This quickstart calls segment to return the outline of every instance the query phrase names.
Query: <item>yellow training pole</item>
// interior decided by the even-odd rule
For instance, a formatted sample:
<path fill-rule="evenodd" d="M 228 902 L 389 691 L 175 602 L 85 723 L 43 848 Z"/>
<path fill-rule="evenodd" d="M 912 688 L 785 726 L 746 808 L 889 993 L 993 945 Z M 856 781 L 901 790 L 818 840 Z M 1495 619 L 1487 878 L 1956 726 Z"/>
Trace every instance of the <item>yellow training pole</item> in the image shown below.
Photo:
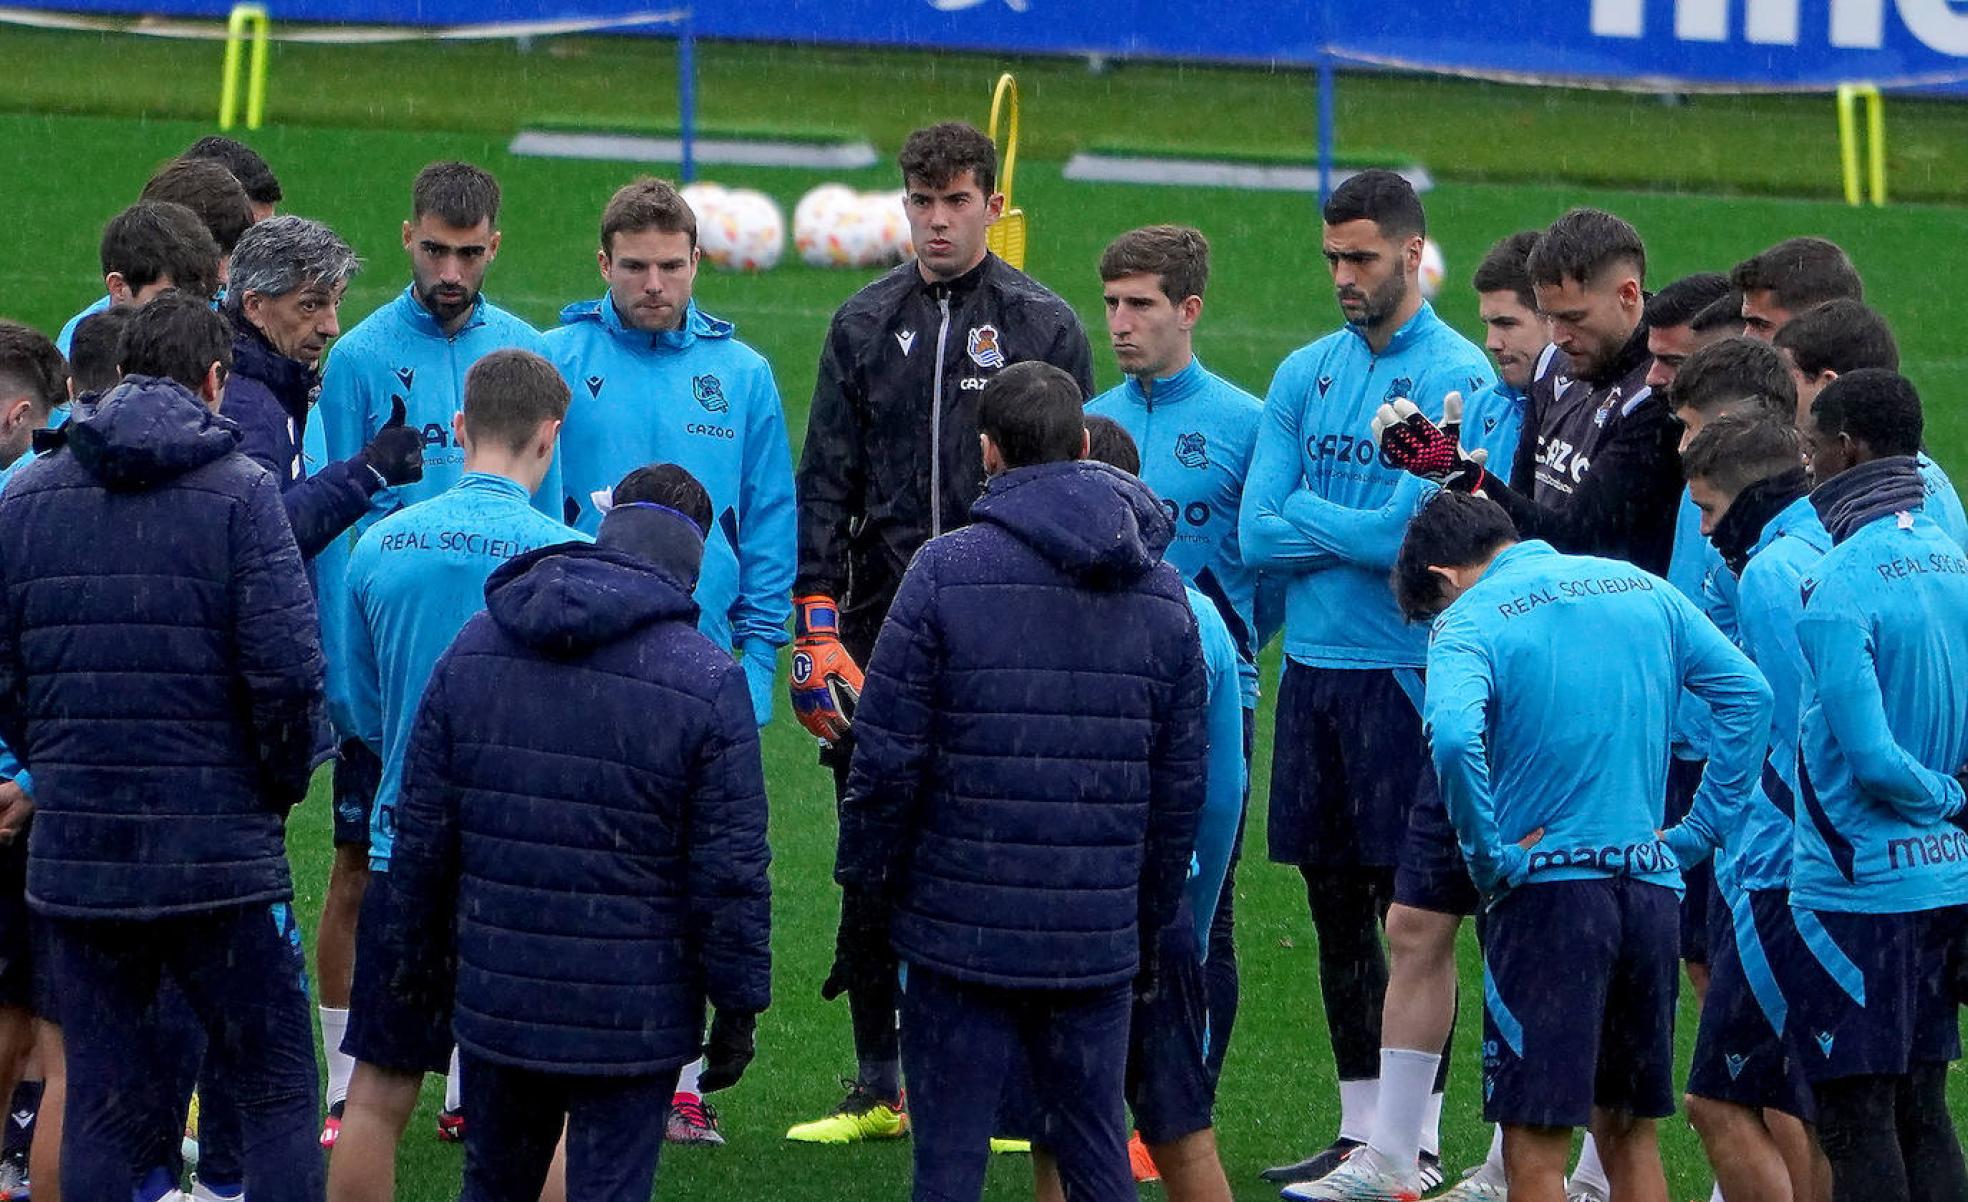
<path fill-rule="evenodd" d="M 1887 198 L 1885 136 L 1883 98 L 1877 86 L 1869 84 L 1843 84 L 1835 90 L 1843 188 L 1847 204 L 1858 207 L 1869 198 L 1873 206 L 1884 206 Z M 1861 100 L 1865 105 L 1866 164 L 1862 175 L 1858 142 L 1861 136 L 1856 108 Z"/>
<path fill-rule="evenodd" d="M 245 120 L 247 129 L 259 129 L 263 122 L 268 60 L 269 18 L 264 4 L 242 3 L 234 6 L 228 19 L 218 123 L 220 130 L 230 130 L 235 124 L 239 106 L 239 87 L 243 42 L 250 32 L 253 41 L 246 89 Z"/>

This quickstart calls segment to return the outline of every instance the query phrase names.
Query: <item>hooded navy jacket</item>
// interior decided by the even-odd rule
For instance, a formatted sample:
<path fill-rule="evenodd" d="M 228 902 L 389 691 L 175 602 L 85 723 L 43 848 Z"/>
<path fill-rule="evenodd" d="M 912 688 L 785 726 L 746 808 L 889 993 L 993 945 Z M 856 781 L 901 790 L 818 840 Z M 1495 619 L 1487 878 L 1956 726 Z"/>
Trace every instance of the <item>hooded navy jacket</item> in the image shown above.
<path fill-rule="evenodd" d="M 319 385 L 319 375 L 306 365 L 278 353 L 256 329 L 234 316 L 233 366 L 227 379 L 221 413 L 238 425 L 241 451 L 272 472 L 279 485 L 295 540 L 304 558 L 312 559 L 368 512 L 372 496 L 384 486 L 381 476 L 355 458 L 319 465 L 311 473 L 302 452 L 310 408 Z"/>
<path fill-rule="evenodd" d="M 286 811 L 307 793 L 314 723 L 321 719 L 321 659 L 313 602 L 273 477 L 238 451 L 239 430 L 173 381 L 133 375 L 66 426 L 65 449 L 42 457 L 13 477 L 0 503 L 0 736 L 34 772 L 37 811 L 30 838 L 29 899 L 39 911 L 60 916 L 150 918 L 292 897 L 283 837 Z"/>
<path fill-rule="evenodd" d="M 699 633 L 691 586 L 676 574 L 610 547 L 564 544 L 537 549 L 498 568 L 486 585 L 488 611 L 471 619 L 432 673 L 411 736 L 389 884 L 396 904 L 382 953 L 403 997 L 444 996 L 417 979 L 455 955 L 454 1034 L 461 1049 L 494 1062 L 559 1073 L 629 1076 L 673 1069 L 698 1057 L 707 1001 L 722 1011 L 756 1013 L 769 1003 L 770 951 L 767 814 L 756 724 L 744 673 L 730 655 Z"/>
<path fill-rule="evenodd" d="M 993 478 L 971 512 L 972 526 L 928 542 L 906 574 L 874 650 L 855 723 L 856 745 L 842 813 L 836 876 L 843 885 L 877 891 L 893 908 L 891 940 L 901 959 L 958 979 L 1013 988 L 1092 988 L 1126 981 L 1138 970 L 1138 923 L 1158 932 L 1172 919 L 1188 871 L 1206 785 L 1205 670 L 1196 624 L 1179 573 L 1161 560 L 1174 529 L 1156 499 L 1136 478 L 1081 460 L 1015 469 Z"/>

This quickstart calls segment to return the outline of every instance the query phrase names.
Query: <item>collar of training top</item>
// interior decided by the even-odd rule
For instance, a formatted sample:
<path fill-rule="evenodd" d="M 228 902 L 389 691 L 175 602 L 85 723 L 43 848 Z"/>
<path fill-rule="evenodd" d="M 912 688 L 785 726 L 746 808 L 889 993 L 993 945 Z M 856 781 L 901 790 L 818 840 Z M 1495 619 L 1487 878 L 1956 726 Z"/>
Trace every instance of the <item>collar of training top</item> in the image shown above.
<path fill-rule="evenodd" d="M 931 281 L 924 278 L 919 268 L 913 273 L 921 290 L 933 300 L 947 296 L 954 300 L 964 297 L 975 291 L 997 262 L 1002 262 L 989 250 L 977 265 L 961 275 L 949 281 Z"/>
<path fill-rule="evenodd" d="M 1192 355 L 1186 367 L 1169 376 L 1153 378 L 1151 388 L 1144 389 L 1139 377 L 1130 374 L 1125 377 L 1126 394 L 1138 403 L 1146 403 L 1151 400 L 1158 405 L 1174 403 L 1193 395 L 1199 390 L 1204 378 L 1204 372 L 1199 357 Z"/>
<path fill-rule="evenodd" d="M 1439 322 L 1429 301 L 1423 300 L 1415 314 L 1394 332 L 1384 349 L 1378 353 L 1380 357 L 1400 353 Z M 1363 343 L 1369 345 L 1366 332 L 1349 321 L 1344 327 Z"/>

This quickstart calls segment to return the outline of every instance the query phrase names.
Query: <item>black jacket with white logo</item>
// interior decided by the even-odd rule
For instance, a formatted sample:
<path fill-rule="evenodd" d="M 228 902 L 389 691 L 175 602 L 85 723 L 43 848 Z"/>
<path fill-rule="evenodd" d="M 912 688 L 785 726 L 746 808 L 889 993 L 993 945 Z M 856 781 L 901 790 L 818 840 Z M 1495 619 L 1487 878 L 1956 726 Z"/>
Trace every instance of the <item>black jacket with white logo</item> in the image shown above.
<path fill-rule="evenodd" d="M 1487 484 L 1484 489 L 1508 511 L 1522 537 L 1544 539 L 1563 552 L 1617 557 L 1656 574 L 1665 574 L 1672 546 L 1682 484 L 1678 451 L 1681 429 L 1664 396 L 1645 383 L 1653 358 L 1647 350 L 1647 328 L 1643 323 L 1597 378 L 1574 377 L 1568 356 L 1551 348 L 1541 362 L 1529 392 L 1524 431 L 1511 473 L 1511 488 Z"/>
<path fill-rule="evenodd" d="M 984 483 L 977 419 L 980 394 L 997 371 L 1012 363 L 1039 359 L 1071 373 L 1089 398 L 1093 391 L 1088 341 L 1069 304 L 993 254 L 949 283 L 929 283 L 913 263 L 905 263 L 855 293 L 835 313 L 824 345 L 797 480 L 799 561 L 794 595 L 826 594 L 841 601 L 843 631 L 851 650 L 865 656 L 904 571 L 917 550 L 932 537 L 964 525 Z"/>

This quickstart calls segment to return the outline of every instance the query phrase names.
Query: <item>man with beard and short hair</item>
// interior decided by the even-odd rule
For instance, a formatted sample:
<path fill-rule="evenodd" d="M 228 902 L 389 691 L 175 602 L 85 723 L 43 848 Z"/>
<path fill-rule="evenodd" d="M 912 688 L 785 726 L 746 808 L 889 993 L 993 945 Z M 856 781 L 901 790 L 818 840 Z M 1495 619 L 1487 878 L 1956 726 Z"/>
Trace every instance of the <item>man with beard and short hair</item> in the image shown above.
<path fill-rule="evenodd" d="M 1559 353 L 1546 362 L 1532 386 L 1530 409 L 1510 477 L 1515 487 L 1460 451 L 1414 404 L 1389 407 L 1374 423 L 1395 461 L 1458 490 L 1481 489 L 1502 505 L 1524 537 L 1544 539 L 1563 552 L 1608 555 L 1657 573 L 1665 572 L 1671 553 L 1676 502 L 1681 486 L 1676 448 L 1681 431 L 1662 396 L 1645 383 L 1651 366 L 1644 315 L 1645 248 L 1634 226 L 1610 213 L 1580 207 L 1560 217 L 1542 236 L 1528 261 L 1541 313 L 1547 318 Z"/>
<path fill-rule="evenodd" d="M 397 417 L 419 435 L 423 476 L 376 493 L 365 516 L 315 558 L 328 674 L 329 711 L 339 739 L 334 772 L 335 853 L 316 946 L 322 1039 L 327 1065 L 325 1146 L 334 1143 L 353 1061 L 339 1050 L 345 1028 L 356 924 L 367 876 L 368 828 L 381 766 L 350 728 L 345 677 L 346 556 L 361 533 L 386 513 L 441 494 L 463 473 L 464 450 L 452 436 L 452 420 L 461 409 L 466 374 L 483 356 L 497 349 L 518 348 L 545 355 L 545 343 L 531 326 L 483 297 L 484 278 L 500 247 L 498 182 L 487 171 L 463 162 L 435 162 L 422 169 L 412 186 L 412 217 L 402 224 L 402 242 L 414 277 L 403 292 L 341 336 L 327 357 L 316 414 L 329 461 L 353 457 Z M 556 521 L 561 515 L 558 457 L 532 505 Z M 446 1116 L 457 1110 L 456 1073 L 447 1091 Z"/>
<path fill-rule="evenodd" d="M 1821 237 L 1796 237 L 1785 240 L 1735 265 L 1730 274 L 1732 286 L 1742 294 L 1741 314 L 1747 335 L 1768 342 L 1793 316 L 1833 299 L 1864 300 L 1863 281 L 1843 248 Z"/>
<path fill-rule="evenodd" d="M 1368 434 L 1377 407 L 1412 396 L 1438 416 L 1447 393 L 1479 393 L 1493 378 L 1481 351 L 1441 321 L 1420 294 L 1418 274 L 1427 221 L 1408 181 L 1393 172 L 1373 170 L 1354 176 L 1334 191 L 1323 211 L 1323 251 L 1346 326 L 1287 357 L 1271 383 L 1245 489 L 1238 534 L 1247 562 L 1285 582 L 1285 664 L 1278 697 L 1269 827 L 1269 856 L 1300 869 L 1318 939 L 1320 985 L 1339 1079 L 1340 1119 L 1335 1139 L 1301 1161 L 1265 1171 L 1267 1181 L 1308 1182 L 1327 1175 L 1372 1133 L 1388 970 L 1380 933 L 1394 892 L 1398 854 L 1417 798 L 1431 787 L 1420 750 L 1420 670 L 1426 655 L 1424 633 L 1402 622 L 1386 576 L 1409 518 L 1428 496 L 1429 486 L 1389 465 Z M 1437 1094 L 1446 1062 L 1439 1047 L 1414 1054 Z M 1431 1155 L 1421 1174 L 1430 1186 L 1441 1178 Z"/>
<path fill-rule="evenodd" d="M 1817 395 L 1840 375 L 1864 368 L 1899 371 L 1900 359 L 1896 340 L 1882 315 L 1858 300 L 1832 300 L 1796 315 L 1778 331 L 1773 343 L 1783 356 L 1797 387 L 1798 423 L 1802 426 Z M 1968 547 L 1968 522 L 1959 493 L 1943 469 L 1923 450 L 1915 456 L 1927 495 L 1925 511 L 1951 538 Z"/>

